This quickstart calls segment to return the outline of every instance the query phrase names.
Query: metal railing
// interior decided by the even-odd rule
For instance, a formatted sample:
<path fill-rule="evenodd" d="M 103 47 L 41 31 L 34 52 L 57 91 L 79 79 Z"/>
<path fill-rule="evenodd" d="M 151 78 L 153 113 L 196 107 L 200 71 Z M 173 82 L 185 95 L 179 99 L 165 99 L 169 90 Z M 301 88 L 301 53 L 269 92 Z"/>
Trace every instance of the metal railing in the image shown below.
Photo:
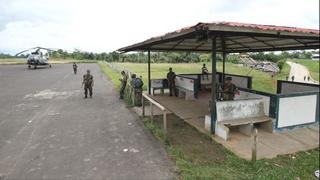
<path fill-rule="evenodd" d="M 150 105 L 150 115 L 152 122 L 154 119 L 154 110 L 153 106 L 157 106 L 158 108 L 162 110 L 163 114 L 163 128 L 165 133 L 167 133 L 167 109 L 157 102 L 148 96 L 149 95 L 143 94 L 142 99 L 142 117 L 145 117 L 145 104 L 144 99 L 148 100 Z"/>

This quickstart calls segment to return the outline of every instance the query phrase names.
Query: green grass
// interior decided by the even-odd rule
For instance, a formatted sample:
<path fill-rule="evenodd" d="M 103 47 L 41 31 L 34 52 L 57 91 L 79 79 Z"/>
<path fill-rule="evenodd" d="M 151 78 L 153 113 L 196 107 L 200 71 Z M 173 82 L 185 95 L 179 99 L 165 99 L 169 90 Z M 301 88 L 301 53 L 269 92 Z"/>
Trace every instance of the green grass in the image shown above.
<path fill-rule="evenodd" d="M 290 66 L 286 63 L 284 63 L 283 68 L 280 73 L 277 74 L 276 79 L 281 80 L 287 80 L 286 78 L 289 76 L 290 72 Z"/>
<path fill-rule="evenodd" d="M 299 59 L 295 60 L 289 60 L 295 62 L 304 66 L 309 70 L 311 76 L 314 80 L 319 81 L 319 66 L 320 62 L 319 61 L 315 61 L 310 59 Z"/>
<path fill-rule="evenodd" d="M 24 58 L 0 58 L 0 64 L 26 64 L 26 59 Z"/>
<path fill-rule="evenodd" d="M 272 93 L 276 93 L 276 84 L 272 82 L 271 75 L 260 71 L 251 69 L 246 67 L 242 67 L 231 63 L 226 63 L 226 73 L 251 76 L 253 77 L 253 89 L 260 91 Z M 151 64 L 151 79 L 165 78 L 169 67 L 172 67 L 177 74 L 182 73 L 200 73 L 201 71 L 202 63 L 185 63 L 177 64 L 159 63 L 157 64 Z M 147 82 L 147 64 L 143 63 L 115 63 L 116 65 L 121 66 L 134 72 L 143 77 L 143 82 Z M 281 73 L 276 76 L 275 79 L 285 79 L 289 74 L 290 70 L 289 65 L 285 64 L 283 69 Z M 217 70 L 221 72 L 222 70 L 222 63 L 218 61 L 217 66 Z M 211 72 L 211 63 L 207 63 L 208 69 Z M 145 84 L 145 90 L 146 88 L 146 83 Z"/>
<path fill-rule="evenodd" d="M 99 61 L 98 64 L 100 67 L 103 73 L 112 81 L 115 86 L 115 87 L 118 91 L 120 88 L 120 84 L 121 84 L 119 80 L 120 77 L 121 79 L 121 74 L 116 71 L 112 69 L 106 64 L 103 62 Z"/>

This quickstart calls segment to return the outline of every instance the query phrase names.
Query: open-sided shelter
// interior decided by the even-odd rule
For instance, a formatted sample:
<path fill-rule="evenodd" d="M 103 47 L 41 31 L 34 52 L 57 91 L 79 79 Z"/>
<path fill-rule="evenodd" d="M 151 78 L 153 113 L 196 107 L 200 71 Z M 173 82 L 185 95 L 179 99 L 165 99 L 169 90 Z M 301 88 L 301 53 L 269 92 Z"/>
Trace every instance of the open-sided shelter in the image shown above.
<path fill-rule="evenodd" d="M 211 132 L 214 133 L 215 129 L 215 123 L 217 115 L 216 106 L 216 77 L 216 68 L 217 52 L 221 52 L 223 55 L 223 73 L 222 77 L 224 80 L 225 64 L 225 60 L 228 53 L 258 52 L 271 51 L 298 50 L 315 49 L 319 49 L 320 44 L 319 37 L 319 30 L 311 29 L 280 26 L 251 24 L 231 22 L 215 22 L 211 23 L 199 23 L 193 26 L 188 27 L 156 37 L 151 38 L 145 41 L 119 49 L 120 52 L 139 51 L 148 51 L 148 89 L 150 94 L 151 79 L 150 72 L 150 51 L 179 51 L 202 52 L 211 52 L 212 56 L 212 77 L 211 90 L 212 94 L 211 99 Z"/>

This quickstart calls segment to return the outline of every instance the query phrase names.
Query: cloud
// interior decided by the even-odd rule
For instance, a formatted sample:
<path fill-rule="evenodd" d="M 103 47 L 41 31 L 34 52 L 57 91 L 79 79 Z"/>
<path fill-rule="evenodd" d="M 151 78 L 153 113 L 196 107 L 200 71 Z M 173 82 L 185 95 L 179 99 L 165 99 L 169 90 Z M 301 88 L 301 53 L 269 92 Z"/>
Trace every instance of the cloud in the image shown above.
<path fill-rule="evenodd" d="M 71 50 L 77 48 L 82 50 L 98 52 L 107 51 L 112 51 L 124 46 L 144 40 L 153 36 L 155 36 L 187 26 L 193 25 L 199 22 L 224 21 L 231 21 L 252 23 L 281 25 L 314 28 L 319 28 L 319 1 L 317 0 L 241 0 L 203 0 L 199 1 L 189 0 L 163 0 L 159 1 L 143 0 L 112 0 L 108 1 L 102 0 L 92 0 L 88 1 L 72 0 L 0 0 L 0 43 L 0 51 L 12 53 L 35 46 L 41 46 Z"/>

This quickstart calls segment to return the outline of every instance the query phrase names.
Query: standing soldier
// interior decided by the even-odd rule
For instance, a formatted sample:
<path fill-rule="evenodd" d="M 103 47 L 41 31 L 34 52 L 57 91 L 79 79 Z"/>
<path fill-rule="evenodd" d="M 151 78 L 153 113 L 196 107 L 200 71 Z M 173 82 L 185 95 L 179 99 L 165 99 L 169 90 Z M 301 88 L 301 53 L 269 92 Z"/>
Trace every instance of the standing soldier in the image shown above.
<path fill-rule="evenodd" d="M 177 95 L 175 83 L 175 80 L 176 76 L 175 72 L 173 72 L 171 67 L 170 66 L 169 71 L 167 74 L 168 85 L 169 87 L 170 96 L 172 96 L 173 91 L 176 97 Z"/>
<path fill-rule="evenodd" d="M 226 77 L 226 79 L 223 87 L 222 94 L 223 100 L 234 100 L 235 93 L 236 93 L 238 89 L 237 88 L 232 82 L 232 78 L 230 77 Z"/>
<path fill-rule="evenodd" d="M 291 78 L 293 82 L 295 78 L 295 77 L 293 75 Z"/>
<path fill-rule="evenodd" d="M 118 79 L 121 81 L 120 94 L 120 99 L 123 99 L 124 93 L 126 86 L 127 82 L 127 78 L 128 78 L 125 72 L 123 71 L 121 71 L 122 78 Z"/>
<path fill-rule="evenodd" d="M 129 95 L 130 99 L 133 105 L 135 104 L 135 91 L 134 84 L 136 77 L 136 75 L 135 74 L 131 74 L 131 79 L 129 85 L 129 92 L 130 90 Z"/>
<path fill-rule="evenodd" d="M 143 82 L 141 78 L 142 77 L 138 78 L 137 78 L 135 74 L 133 74 L 132 77 L 132 86 L 134 90 L 134 101 L 133 101 L 135 106 L 141 106 L 142 104 L 142 98 L 143 86 Z"/>
<path fill-rule="evenodd" d="M 308 78 L 308 83 L 310 80 L 310 76 L 308 76 L 307 80 Z"/>
<path fill-rule="evenodd" d="M 209 79 L 208 72 L 208 68 L 207 70 L 206 64 L 203 64 L 202 71 L 202 78 L 204 81 L 204 77 L 205 75 L 208 81 Z"/>
<path fill-rule="evenodd" d="M 76 63 L 73 63 L 73 70 L 75 75 L 77 72 L 77 67 L 78 67 Z"/>
<path fill-rule="evenodd" d="M 304 81 L 306 81 L 306 76 L 304 76 Z"/>
<path fill-rule="evenodd" d="M 90 73 L 90 70 L 87 70 L 87 72 L 84 76 L 83 74 L 83 80 L 82 85 L 84 85 L 84 91 L 85 97 L 83 98 L 87 98 L 88 91 L 89 89 L 89 94 L 91 99 L 92 97 L 92 88 L 94 84 L 93 77 Z"/>

